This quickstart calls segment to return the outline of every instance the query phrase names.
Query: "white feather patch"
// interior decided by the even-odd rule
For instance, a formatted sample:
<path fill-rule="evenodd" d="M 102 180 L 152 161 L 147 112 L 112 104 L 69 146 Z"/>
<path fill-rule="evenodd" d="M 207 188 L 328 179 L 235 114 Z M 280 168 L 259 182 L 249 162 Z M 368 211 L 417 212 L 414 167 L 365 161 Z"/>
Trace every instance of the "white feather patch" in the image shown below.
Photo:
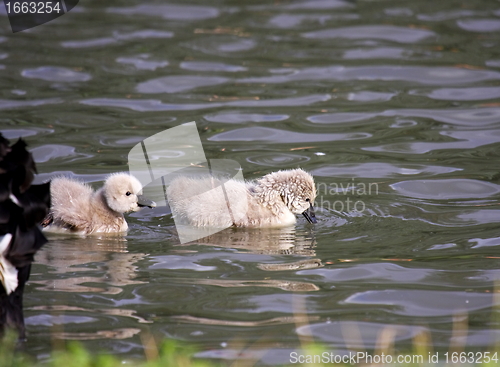
<path fill-rule="evenodd" d="M 9 195 L 10 200 L 16 204 L 17 206 L 21 206 L 21 205 L 18 200 L 16 196 L 12 194 Z"/>
<path fill-rule="evenodd" d="M 13 235 L 8 233 L 0 238 L 0 280 L 7 294 L 8 295 L 15 290 L 18 286 L 18 272 L 16 268 L 6 259 L 4 255 L 7 251 Z"/>

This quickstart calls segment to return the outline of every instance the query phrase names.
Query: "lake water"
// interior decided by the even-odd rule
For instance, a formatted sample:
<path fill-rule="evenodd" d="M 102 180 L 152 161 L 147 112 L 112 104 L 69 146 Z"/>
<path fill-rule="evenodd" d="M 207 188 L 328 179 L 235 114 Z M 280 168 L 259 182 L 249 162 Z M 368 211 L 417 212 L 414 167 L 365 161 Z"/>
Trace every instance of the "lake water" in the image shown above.
<path fill-rule="evenodd" d="M 301 216 L 294 228 L 266 230 L 228 229 L 202 241 L 181 245 L 167 208 L 147 209 L 127 217 L 131 229 L 126 236 L 91 237 L 49 236 L 50 242 L 38 253 L 25 294 L 25 314 L 28 333 L 27 350 L 42 361 L 60 340 L 80 340 L 90 349 L 125 358 L 144 358 L 144 346 L 151 336 L 195 343 L 202 358 L 252 358 L 266 364 L 287 363 L 300 342 L 314 340 L 339 355 L 353 349 L 372 351 L 386 334 L 395 344 L 396 353 L 410 350 L 417 340 L 442 353 L 450 350 L 482 351 L 500 341 L 500 226 L 500 3 L 495 1 L 346 1 L 340 0 L 252 1 L 221 0 L 168 3 L 156 1 L 82 1 L 70 14 L 28 31 L 12 34 L 3 7 L 0 19 L 0 129 L 7 138 L 24 137 L 38 162 L 39 182 L 64 173 L 100 186 L 107 173 L 127 170 L 128 151 L 146 137 L 186 122 L 196 121 L 207 158 L 237 160 L 248 180 L 276 170 L 301 167 L 313 173 L 318 187 L 316 225 L 310 226 Z"/>

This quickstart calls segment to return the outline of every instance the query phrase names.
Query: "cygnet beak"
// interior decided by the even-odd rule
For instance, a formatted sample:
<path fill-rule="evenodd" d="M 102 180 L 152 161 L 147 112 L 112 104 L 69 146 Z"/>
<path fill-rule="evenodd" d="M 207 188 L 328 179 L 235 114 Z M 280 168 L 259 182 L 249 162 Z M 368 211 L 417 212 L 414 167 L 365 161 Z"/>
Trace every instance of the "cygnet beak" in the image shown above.
<path fill-rule="evenodd" d="M 137 203 L 139 207 L 146 207 L 152 208 L 156 207 L 156 203 L 153 201 L 148 199 L 142 195 L 137 195 Z"/>
<path fill-rule="evenodd" d="M 302 213 L 308 222 L 312 224 L 317 223 L 317 221 L 315 215 L 314 209 L 311 203 L 309 208 L 305 211 Z"/>

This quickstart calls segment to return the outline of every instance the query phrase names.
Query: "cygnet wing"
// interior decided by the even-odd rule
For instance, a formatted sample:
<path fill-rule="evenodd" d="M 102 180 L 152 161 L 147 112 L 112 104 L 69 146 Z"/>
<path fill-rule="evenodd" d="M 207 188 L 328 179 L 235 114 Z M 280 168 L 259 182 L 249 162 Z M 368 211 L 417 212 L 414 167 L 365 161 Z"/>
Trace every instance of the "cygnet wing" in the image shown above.
<path fill-rule="evenodd" d="M 90 199 L 92 195 L 93 191 L 87 184 L 64 178 L 55 178 L 51 184 L 52 208 L 51 210 L 54 221 L 61 221 L 73 227 L 79 227 L 91 218 L 91 204 Z"/>

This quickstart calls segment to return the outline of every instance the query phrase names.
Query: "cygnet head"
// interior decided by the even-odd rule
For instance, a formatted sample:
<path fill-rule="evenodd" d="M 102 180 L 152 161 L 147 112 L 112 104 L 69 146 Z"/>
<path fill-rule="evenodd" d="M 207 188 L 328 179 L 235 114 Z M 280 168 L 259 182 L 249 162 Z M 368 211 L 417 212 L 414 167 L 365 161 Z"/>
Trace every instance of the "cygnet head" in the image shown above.
<path fill-rule="evenodd" d="M 117 173 L 108 177 L 103 187 L 103 193 L 109 207 L 113 210 L 120 213 L 125 213 L 134 211 L 138 211 L 141 207 L 148 206 L 151 208 L 157 206 L 153 201 L 149 200 L 142 196 L 142 185 L 135 177 L 125 173 Z"/>
<path fill-rule="evenodd" d="M 263 201 L 272 202 L 273 193 L 278 193 L 282 201 L 291 212 L 295 214 L 303 214 L 309 223 L 316 223 L 316 220 L 313 205 L 316 195 L 316 190 L 313 177 L 308 173 L 301 169 L 294 169 L 275 172 L 269 174 L 257 181 L 259 195 Z"/>

